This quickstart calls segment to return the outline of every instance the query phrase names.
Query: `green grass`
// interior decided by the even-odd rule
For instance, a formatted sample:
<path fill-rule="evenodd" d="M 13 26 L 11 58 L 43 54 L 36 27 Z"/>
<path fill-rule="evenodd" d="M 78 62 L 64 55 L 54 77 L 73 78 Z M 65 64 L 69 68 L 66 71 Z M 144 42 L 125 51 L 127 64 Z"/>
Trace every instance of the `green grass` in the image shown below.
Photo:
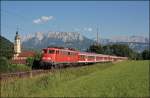
<path fill-rule="evenodd" d="M 124 61 L 122 62 L 117 63 L 113 64 L 111 63 L 99 64 L 95 64 L 91 66 L 87 66 L 72 68 L 62 69 L 52 74 L 44 75 L 26 79 L 19 79 L 15 81 L 10 81 L 2 82 L 1 85 L 1 96 L 6 97 L 10 96 L 13 97 L 24 97 L 22 96 L 31 97 L 33 96 L 38 97 L 50 97 L 48 96 L 57 97 L 61 97 L 65 96 L 72 97 L 70 96 L 81 97 L 146 97 L 150 96 L 148 90 L 149 92 L 149 62 L 147 61 Z"/>
<path fill-rule="evenodd" d="M 32 70 L 32 68 L 26 65 L 22 64 L 9 64 L 7 68 L 4 70 L 0 70 L 1 75 L 2 74 L 7 73 L 20 72 L 24 71 L 28 71 Z"/>
<path fill-rule="evenodd" d="M 28 66 L 23 64 L 10 64 L 9 67 L 9 72 L 17 72 L 26 71 L 30 71 L 31 69 L 32 68 Z"/>

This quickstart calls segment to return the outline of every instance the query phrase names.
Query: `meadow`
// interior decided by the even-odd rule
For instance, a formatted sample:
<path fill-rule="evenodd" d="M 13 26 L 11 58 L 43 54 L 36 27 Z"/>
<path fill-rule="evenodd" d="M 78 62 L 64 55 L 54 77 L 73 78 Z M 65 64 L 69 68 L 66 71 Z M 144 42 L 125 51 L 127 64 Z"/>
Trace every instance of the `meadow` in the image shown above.
<path fill-rule="evenodd" d="M 150 96 L 149 91 L 149 61 L 121 61 L 123 62 L 111 63 L 98 63 L 96 64 L 79 67 L 75 67 L 57 70 L 56 71 L 56 72 L 38 76 L 30 78 L 19 79 L 12 81 L 7 81 L 1 82 L 1 96 L 4 97 L 35 97 L 148 97 Z"/>

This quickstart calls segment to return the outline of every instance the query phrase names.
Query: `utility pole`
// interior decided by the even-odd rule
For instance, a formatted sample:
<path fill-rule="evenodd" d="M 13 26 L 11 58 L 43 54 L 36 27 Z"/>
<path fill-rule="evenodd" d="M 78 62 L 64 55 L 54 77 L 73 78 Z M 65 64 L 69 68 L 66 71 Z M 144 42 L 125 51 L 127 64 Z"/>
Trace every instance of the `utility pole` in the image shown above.
<path fill-rule="evenodd" d="M 97 45 L 99 45 L 99 29 L 97 24 Z"/>
<path fill-rule="evenodd" d="M 18 24 L 16 30 L 17 28 L 17 32 L 19 32 L 19 27 Z"/>

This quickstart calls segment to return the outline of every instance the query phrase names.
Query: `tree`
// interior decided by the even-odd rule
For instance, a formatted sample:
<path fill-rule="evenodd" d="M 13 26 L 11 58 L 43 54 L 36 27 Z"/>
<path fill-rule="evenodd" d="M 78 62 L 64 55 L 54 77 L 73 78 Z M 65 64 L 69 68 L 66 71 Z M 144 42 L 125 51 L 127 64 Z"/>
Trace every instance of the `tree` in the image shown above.
<path fill-rule="evenodd" d="M 93 45 L 95 44 L 91 45 L 87 51 L 90 52 L 99 53 L 103 53 L 103 49 L 102 49 L 101 45 Z"/>
<path fill-rule="evenodd" d="M 142 56 L 144 60 L 150 60 L 150 51 L 149 50 L 145 50 L 142 52 Z"/>
<path fill-rule="evenodd" d="M 88 50 L 88 52 L 91 52 L 104 54 L 113 55 L 119 56 L 128 57 L 132 59 L 141 59 L 141 57 L 140 54 L 139 54 L 131 49 L 131 48 L 128 47 L 130 46 L 123 44 L 114 44 L 112 45 L 106 45 L 102 47 L 103 46 L 97 45 L 91 45 Z M 140 57 L 138 57 L 139 55 Z"/>
<path fill-rule="evenodd" d="M 40 65 L 41 53 L 37 52 L 35 56 L 34 55 L 34 59 L 32 67 L 34 69 L 38 69 Z"/>
<path fill-rule="evenodd" d="M 33 66 L 34 58 L 32 57 L 28 57 L 26 60 L 28 66 L 32 67 Z"/>
<path fill-rule="evenodd" d="M 0 73 L 7 72 L 9 71 L 9 62 L 7 58 L 5 57 L 0 57 Z"/>
<path fill-rule="evenodd" d="M 113 53 L 113 49 L 111 45 L 106 45 L 104 46 L 103 47 L 103 54 L 114 55 Z"/>
<path fill-rule="evenodd" d="M 136 60 L 142 60 L 143 59 L 142 54 L 143 53 L 136 53 Z"/>
<path fill-rule="evenodd" d="M 7 59 L 11 59 L 14 53 L 13 47 L 14 47 L 13 43 L 8 40 L 5 38 L 1 36 L 0 37 L 0 57 L 6 57 Z"/>
<path fill-rule="evenodd" d="M 121 56 L 128 57 L 132 59 L 135 59 L 136 57 L 136 52 L 134 52 L 131 48 L 130 49 L 128 45 L 122 44 L 116 44 L 112 45 L 113 54 L 118 55 L 116 56 Z"/>

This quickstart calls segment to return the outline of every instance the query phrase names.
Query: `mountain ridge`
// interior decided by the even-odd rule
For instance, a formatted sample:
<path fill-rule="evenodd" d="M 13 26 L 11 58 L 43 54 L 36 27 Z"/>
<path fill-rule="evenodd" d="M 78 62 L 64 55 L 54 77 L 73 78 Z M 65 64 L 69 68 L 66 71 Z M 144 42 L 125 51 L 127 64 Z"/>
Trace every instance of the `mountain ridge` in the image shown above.
<path fill-rule="evenodd" d="M 76 48 L 78 49 L 83 48 L 83 50 L 88 48 L 90 44 L 94 43 L 94 41 L 83 36 L 80 33 L 76 32 L 51 32 L 45 33 L 41 32 L 37 32 L 33 35 L 29 35 L 28 37 L 28 34 L 26 38 L 25 36 L 22 40 L 23 47 L 37 48 L 40 49 L 38 48 L 42 48 L 52 45 L 54 45 L 66 47 Z"/>
<path fill-rule="evenodd" d="M 37 33 L 27 35 L 27 36 L 22 37 L 22 43 L 24 48 L 35 48 L 39 49 L 44 48 L 51 45 L 58 46 L 68 47 L 72 48 L 76 48 L 80 50 L 86 50 L 92 44 L 96 42 L 96 40 L 93 40 L 86 37 L 82 35 L 78 32 L 50 32 L 46 33 L 42 32 L 35 32 Z M 111 44 L 119 43 L 128 44 L 131 48 L 136 50 L 138 51 L 142 51 L 148 47 L 149 39 L 145 37 L 141 36 L 137 36 L 133 35 L 134 36 L 116 36 L 109 39 L 100 39 L 100 44 L 104 45 Z M 147 44 L 146 45 L 146 46 L 143 45 Z M 129 44 L 132 43 L 134 44 Z M 141 49 L 140 47 L 141 45 Z"/>

